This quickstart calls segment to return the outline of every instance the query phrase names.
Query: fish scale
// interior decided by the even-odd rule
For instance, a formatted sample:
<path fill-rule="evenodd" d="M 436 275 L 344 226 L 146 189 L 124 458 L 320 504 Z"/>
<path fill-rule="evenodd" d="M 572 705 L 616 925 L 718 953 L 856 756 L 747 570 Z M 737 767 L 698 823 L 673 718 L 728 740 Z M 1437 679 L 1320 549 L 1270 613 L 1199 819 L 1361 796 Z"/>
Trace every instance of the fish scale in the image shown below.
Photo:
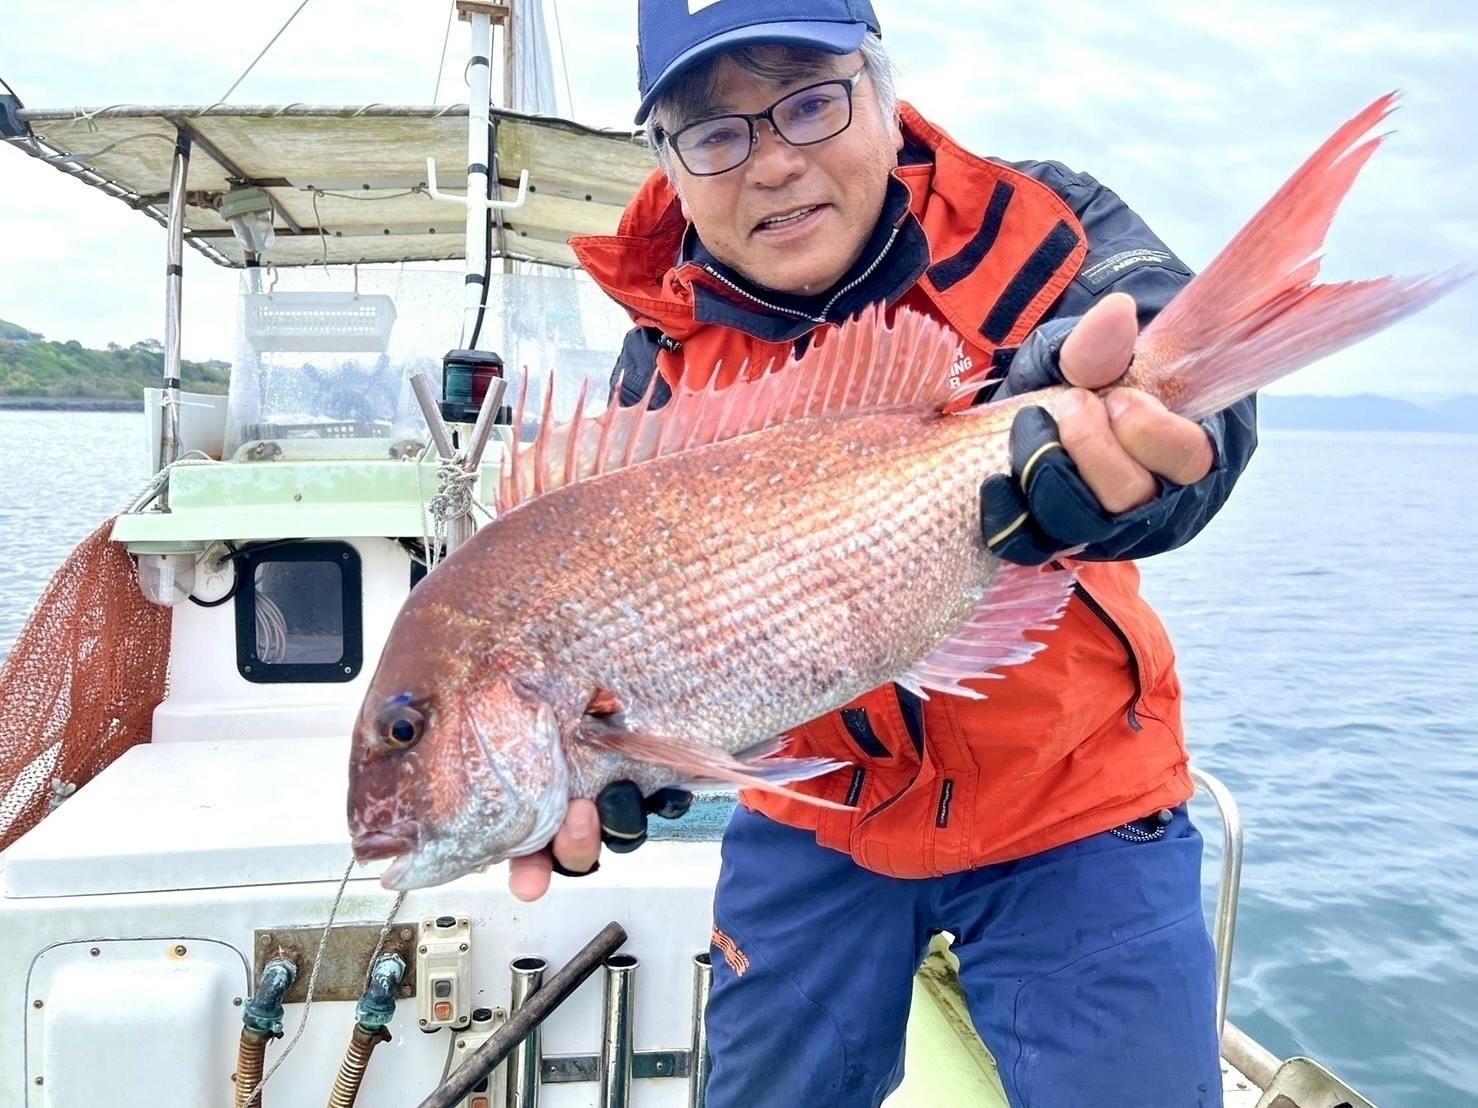
<path fill-rule="evenodd" d="M 661 735 L 679 735 L 735 752 L 753 746 L 904 671 L 967 616 L 999 563 L 980 546 L 972 501 L 982 474 L 1005 469 L 1004 431 L 1019 403 L 980 419 L 930 420 L 923 411 L 891 412 L 784 426 L 676 456 L 667 467 L 634 467 L 551 494 L 541 504 L 537 530 L 566 560 L 562 587 L 531 600 L 522 592 L 489 601 L 489 620 L 509 642 L 551 643 L 561 669 L 618 695 L 628 727 Z M 457 557 L 482 562 L 517 580 L 524 543 L 516 512 Z M 639 534 L 643 553 L 595 590 L 611 536 L 628 552 Z M 612 519 L 606 536 L 574 526 L 581 519 Z M 696 512 L 693 483 L 721 507 Z M 642 784 L 656 788 L 677 778 L 648 770 Z M 609 509 L 640 500 L 642 514 Z M 604 588 L 628 599 L 620 608 L 608 602 Z M 576 609 L 565 609 L 569 593 L 580 598 Z"/>

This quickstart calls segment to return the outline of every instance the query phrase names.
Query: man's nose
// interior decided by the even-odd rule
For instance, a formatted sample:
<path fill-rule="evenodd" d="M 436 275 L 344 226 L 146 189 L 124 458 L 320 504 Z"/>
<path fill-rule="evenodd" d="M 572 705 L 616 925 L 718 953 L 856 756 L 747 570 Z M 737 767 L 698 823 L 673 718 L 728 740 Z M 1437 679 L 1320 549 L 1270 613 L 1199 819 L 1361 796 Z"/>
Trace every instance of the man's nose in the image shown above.
<path fill-rule="evenodd" d="M 755 131 L 755 147 L 749 160 L 750 166 L 748 175 L 750 182 L 761 187 L 775 187 L 786 183 L 803 172 L 807 164 L 805 153 L 782 138 L 769 120 L 757 120 Z"/>

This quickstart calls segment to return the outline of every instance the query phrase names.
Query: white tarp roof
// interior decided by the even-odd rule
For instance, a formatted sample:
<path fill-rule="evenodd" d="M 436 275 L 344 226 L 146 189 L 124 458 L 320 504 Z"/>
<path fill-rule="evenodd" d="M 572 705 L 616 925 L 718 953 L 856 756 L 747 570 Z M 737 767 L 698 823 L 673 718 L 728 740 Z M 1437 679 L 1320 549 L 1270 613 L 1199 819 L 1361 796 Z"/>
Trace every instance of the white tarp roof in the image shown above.
<path fill-rule="evenodd" d="M 192 139 L 185 240 L 223 265 L 243 266 L 244 253 L 215 207 L 235 179 L 265 187 L 276 208 L 276 243 L 263 260 L 278 265 L 453 259 L 464 257 L 464 207 L 435 201 L 426 193 L 426 157 L 435 157 L 439 190 L 465 189 L 468 107 L 310 106 L 117 107 L 99 109 L 21 109 L 16 115 L 32 132 L 7 141 L 164 222 L 176 134 Z M 649 152 L 629 133 L 595 130 L 562 120 L 495 111 L 497 166 L 503 199 L 513 199 L 521 169 L 530 172 L 529 196 L 523 208 L 503 213 L 503 227 L 494 234 L 494 254 L 567 266 L 576 264 L 566 242 L 571 235 L 614 232 L 620 212 L 655 164 Z"/>

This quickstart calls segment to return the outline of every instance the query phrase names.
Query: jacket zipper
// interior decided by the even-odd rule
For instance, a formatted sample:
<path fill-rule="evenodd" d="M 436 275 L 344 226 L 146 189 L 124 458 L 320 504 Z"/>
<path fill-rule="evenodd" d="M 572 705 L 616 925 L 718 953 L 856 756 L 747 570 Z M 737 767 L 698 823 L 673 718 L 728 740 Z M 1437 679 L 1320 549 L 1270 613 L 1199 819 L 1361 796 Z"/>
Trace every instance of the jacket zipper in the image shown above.
<path fill-rule="evenodd" d="M 1080 582 L 1074 582 L 1074 591 L 1094 614 L 1121 643 L 1129 660 L 1134 683 L 1134 694 L 1126 714 L 1131 730 L 1138 731 L 1142 730 L 1142 725 L 1136 710 L 1143 693 L 1141 673 L 1138 659 L 1128 635 L 1118 624 L 1107 611 L 1086 589 Z"/>
<path fill-rule="evenodd" d="M 842 297 L 860 285 L 874 273 L 889 251 L 900 230 L 895 226 L 884 246 L 868 267 L 852 281 L 837 291 L 823 308 L 820 314 L 816 316 L 770 303 L 748 292 L 730 280 L 709 264 L 703 266 L 704 271 L 733 291 L 759 306 L 770 311 L 818 324 L 826 323 L 828 313 Z"/>
<path fill-rule="evenodd" d="M 860 817 L 856 825 L 861 826 L 888 808 L 910 790 L 917 781 L 918 773 L 916 772 L 903 787 Z M 919 741 L 915 742 L 913 733 L 905 717 L 905 729 L 909 731 L 910 744 L 915 747 L 922 769 L 923 750 L 922 733 L 919 737 Z M 901 703 L 902 691 L 895 688 L 896 695 L 900 698 L 900 714 L 906 714 Z"/>

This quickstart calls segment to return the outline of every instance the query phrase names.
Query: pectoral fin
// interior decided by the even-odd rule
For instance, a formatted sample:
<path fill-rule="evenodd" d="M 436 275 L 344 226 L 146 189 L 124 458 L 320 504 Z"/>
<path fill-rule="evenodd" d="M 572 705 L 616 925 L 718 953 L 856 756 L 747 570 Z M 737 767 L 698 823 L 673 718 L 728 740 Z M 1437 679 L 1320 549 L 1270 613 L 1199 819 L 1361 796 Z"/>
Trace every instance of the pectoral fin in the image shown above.
<path fill-rule="evenodd" d="M 976 610 L 954 634 L 913 665 L 909 672 L 895 679 L 901 686 L 924 698 L 928 689 L 972 699 L 984 699 L 984 694 L 962 682 L 1003 676 L 993 671 L 1026 661 L 1045 645 L 1025 636 L 1030 631 L 1049 630 L 1057 624 L 1072 594 L 1075 575 L 1069 571 L 1002 564 Z"/>
<path fill-rule="evenodd" d="M 783 783 L 821 776 L 844 767 L 846 763 L 824 758 L 756 757 L 741 759 L 708 745 L 614 728 L 595 718 L 587 717 L 577 731 L 578 739 L 604 751 L 634 760 L 668 767 L 695 781 L 710 781 L 763 790 L 820 807 L 841 810 L 852 810 L 849 806 L 785 788 Z M 773 744 L 765 744 L 765 750 L 773 749 Z"/>

